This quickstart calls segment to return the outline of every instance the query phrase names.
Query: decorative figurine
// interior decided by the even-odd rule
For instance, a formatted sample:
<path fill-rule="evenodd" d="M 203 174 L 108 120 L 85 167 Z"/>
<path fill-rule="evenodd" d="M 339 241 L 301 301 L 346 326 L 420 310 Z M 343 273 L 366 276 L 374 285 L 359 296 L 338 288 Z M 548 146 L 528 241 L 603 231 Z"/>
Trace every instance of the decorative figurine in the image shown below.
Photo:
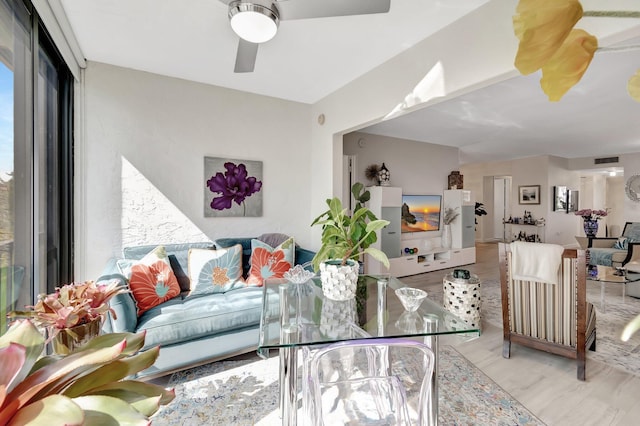
<path fill-rule="evenodd" d="M 382 163 L 382 165 L 378 172 L 378 179 L 380 183 L 381 186 L 389 186 L 390 184 L 390 173 L 388 169 L 386 167 L 384 163 Z"/>

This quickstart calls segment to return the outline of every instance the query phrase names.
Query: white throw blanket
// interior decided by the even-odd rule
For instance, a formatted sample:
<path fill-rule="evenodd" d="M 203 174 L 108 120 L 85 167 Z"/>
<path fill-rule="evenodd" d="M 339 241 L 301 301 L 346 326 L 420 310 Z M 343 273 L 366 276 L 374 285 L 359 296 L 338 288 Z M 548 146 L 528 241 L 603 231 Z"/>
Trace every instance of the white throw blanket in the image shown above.
<path fill-rule="evenodd" d="M 558 284 L 558 273 L 562 260 L 563 247 L 555 244 L 535 243 L 517 241 L 511 243 L 512 263 L 512 279 L 517 280 L 534 281 L 554 284 Z"/>

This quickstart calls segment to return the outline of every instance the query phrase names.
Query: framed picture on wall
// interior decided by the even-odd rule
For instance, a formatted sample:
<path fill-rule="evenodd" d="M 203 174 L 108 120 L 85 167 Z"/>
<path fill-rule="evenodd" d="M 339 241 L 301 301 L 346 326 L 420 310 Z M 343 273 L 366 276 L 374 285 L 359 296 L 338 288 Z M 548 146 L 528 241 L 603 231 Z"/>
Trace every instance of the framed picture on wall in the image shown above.
<path fill-rule="evenodd" d="M 263 163 L 258 161 L 231 159 L 216 157 L 204 157 L 204 217 L 261 217 L 263 204 Z"/>
<path fill-rule="evenodd" d="M 568 205 L 568 191 L 566 186 L 554 186 L 554 202 L 553 211 L 559 211 L 566 212 Z"/>
<path fill-rule="evenodd" d="M 579 197 L 579 191 L 577 190 L 570 190 L 568 191 L 567 200 L 568 200 L 567 205 L 567 213 L 572 212 L 574 212 L 578 210 Z"/>
<path fill-rule="evenodd" d="M 527 205 L 534 204 L 540 204 L 540 185 L 528 185 L 524 186 L 519 186 L 519 204 L 523 204 Z"/>

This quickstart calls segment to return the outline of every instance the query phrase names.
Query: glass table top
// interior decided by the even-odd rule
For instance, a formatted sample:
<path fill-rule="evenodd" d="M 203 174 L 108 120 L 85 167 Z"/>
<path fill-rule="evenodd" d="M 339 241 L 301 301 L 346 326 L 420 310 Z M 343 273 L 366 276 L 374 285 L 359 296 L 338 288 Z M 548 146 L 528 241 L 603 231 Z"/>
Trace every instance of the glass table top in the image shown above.
<path fill-rule="evenodd" d="M 616 283 L 626 283 L 638 281 L 640 280 L 640 273 L 630 272 L 623 268 L 617 268 L 598 265 L 594 270 L 596 274 L 587 274 L 587 279 L 595 281 L 599 281 Z"/>
<path fill-rule="evenodd" d="M 407 286 L 395 277 L 362 275 L 359 279 L 358 288 L 355 298 L 347 301 L 335 301 L 324 297 L 319 277 L 314 277 L 301 284 L 289 282 L 285 279 L 269 279 L 265 281 L 258 353 L 266 358 L 270 349 L 324 344 L 356 339 L 386 337 L 413 337 L 455 334 L 465 334 L 471 337 L 479 337 L 480 329 L 471 326 L 427 297 L 415 312 L 405 311 L 394 290 Z"/>

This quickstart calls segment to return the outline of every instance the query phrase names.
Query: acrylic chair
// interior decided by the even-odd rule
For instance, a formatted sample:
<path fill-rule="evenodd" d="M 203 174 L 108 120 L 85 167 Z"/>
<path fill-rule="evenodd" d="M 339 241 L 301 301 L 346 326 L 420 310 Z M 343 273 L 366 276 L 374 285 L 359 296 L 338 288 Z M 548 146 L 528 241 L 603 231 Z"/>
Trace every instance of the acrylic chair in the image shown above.
<path fill-rule="evenodd" d="M 596 313 L 593 305 L 586 300 L 586 258 L 584 250 L 563 249 L 560 247 L 553 252 L 558 254 L 555 262 L 558 266 L 557 272 L 553 272 L 555 278 L 551 281 L 532 278 L 524 279 L 518 274 L 514 265 L 514 244 L 518 244 L 526 250 L 535 249 L 546 250 L 550 244 L 517 242 L 511 244 L 499 243 L 499 263 L 501 287 L 503 323 L 503 358 L 510 358 L 511 342 L 577 360 L 577 378 L 585 381 L 586 349 L 595 350 L 596 342 Z M 540 265 L 549 265 L 548 259 L 541 259 L 539 251 L 537 257 L 530 259 L 529 264 L 535 268 Z M 525 256 L 520 263 L 528 261 Z"/>
<path fill-rule="evenodd" d="M 308 381 L 305 387 L 311 394 L 308 400 L 311 405 L 306 411 L 312 425 L 359 424 L 428 425 L 429 419 L 428 401 L 434 366 L 434 353 L 427 345 L 413 340 L 380 338 L 354 340 L 336 343 L 317 350 L 308 362 L 308 375 L 303 379 Z"/>

